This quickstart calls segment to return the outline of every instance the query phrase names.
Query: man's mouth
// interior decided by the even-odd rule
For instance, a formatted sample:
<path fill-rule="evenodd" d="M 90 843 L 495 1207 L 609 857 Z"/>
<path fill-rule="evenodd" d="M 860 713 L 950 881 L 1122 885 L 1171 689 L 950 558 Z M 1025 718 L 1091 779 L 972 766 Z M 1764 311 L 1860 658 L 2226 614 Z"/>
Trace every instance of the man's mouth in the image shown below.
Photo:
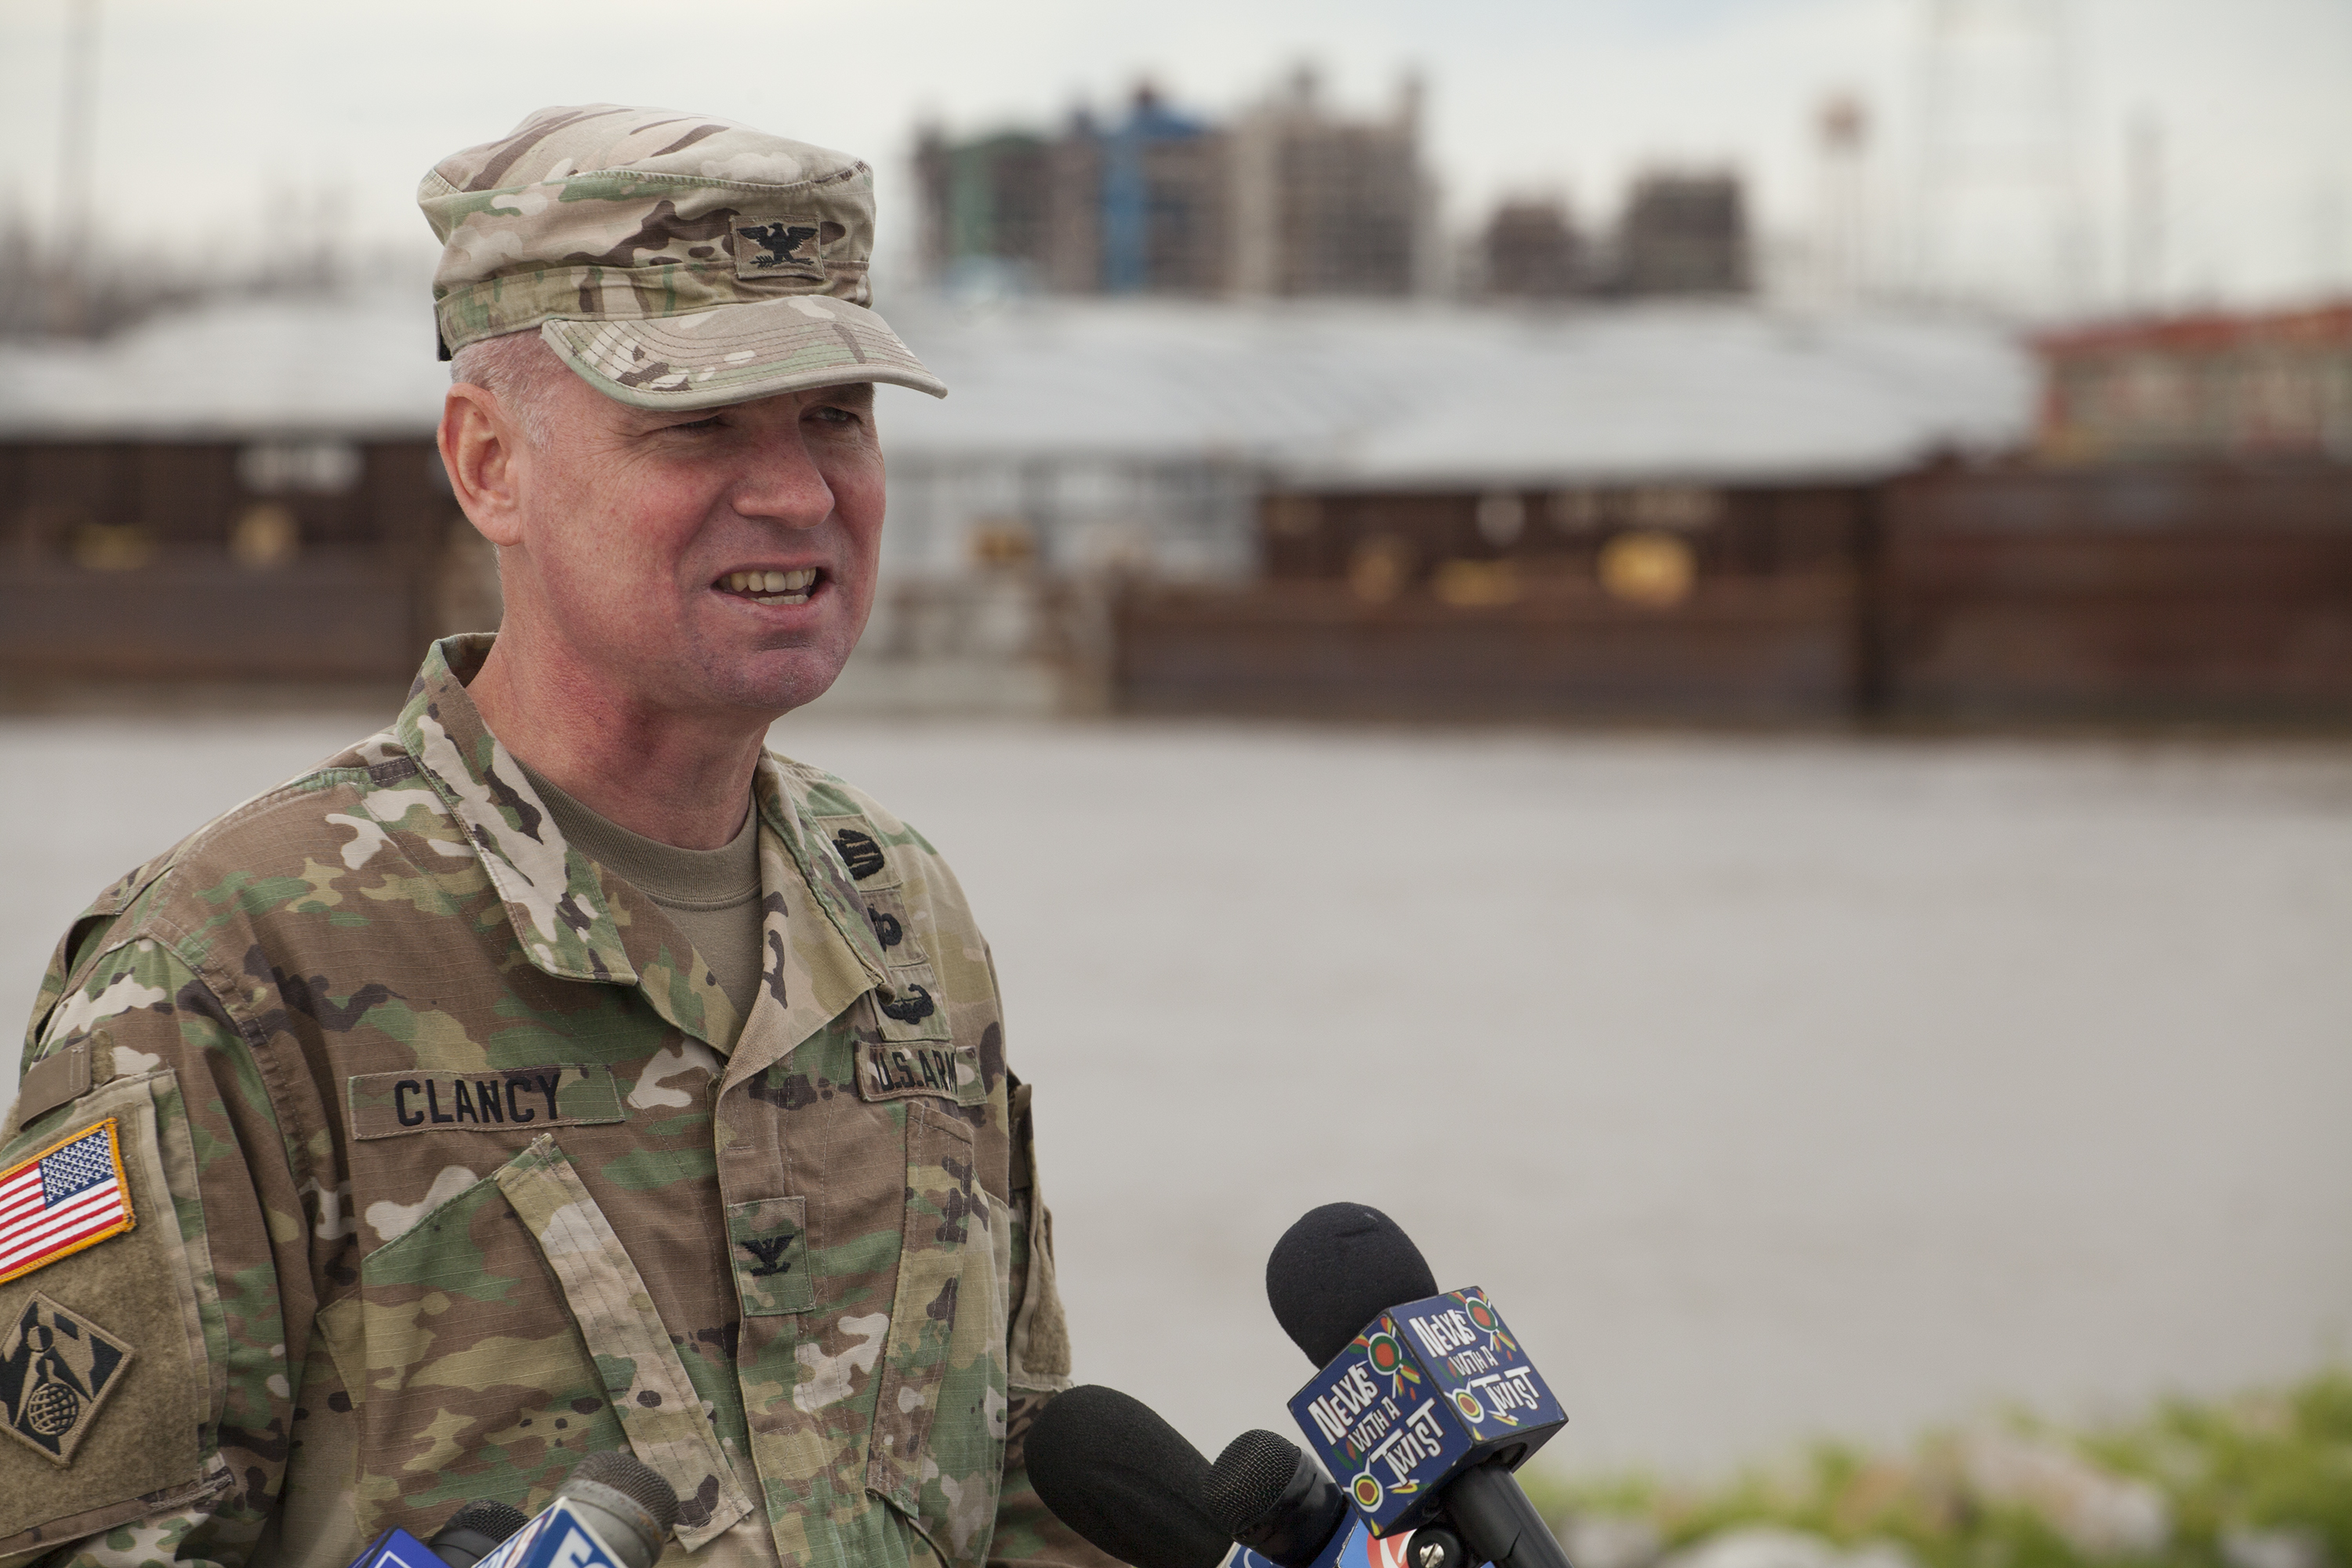
<path fill-rule="evenodd" d="M 758 570 L 731 572 L 722 576 L 716 584 L 722 592 L 738 595 L 765 605 L 797 605 L 808 602 L 820 574 L 819 568 L 811 567 L 787 571 Z"/>

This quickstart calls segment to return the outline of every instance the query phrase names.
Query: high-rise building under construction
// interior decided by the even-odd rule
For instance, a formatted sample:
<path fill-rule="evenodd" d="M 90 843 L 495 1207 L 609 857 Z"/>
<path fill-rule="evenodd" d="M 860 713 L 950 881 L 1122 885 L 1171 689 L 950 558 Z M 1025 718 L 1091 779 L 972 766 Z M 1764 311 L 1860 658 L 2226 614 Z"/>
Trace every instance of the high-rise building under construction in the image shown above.
<path fill-rule="evenodd" d="M 1611 284 L 1612 291 L 1634 296 L 1745 293 L 1749 285 L 1749 256 L 1745 206 L 1740 182 L 1729 173 L 1653 173 L 1635 181 L 1617 236 L 1617 252 Z"/>
<path fill-rule="evenodd" d="M 952 282 L 966 273 L 1011 273 L 1025 285 L 1053 292 L 1392 296 L 1412 292 L 1423 276 L 1432 207 L 1419 158 L 1419 87 L 1409 82 L 1389 117 L 1354 121 L 1331 114 L 1320 103 L 1312 74 L 1301 70 L 1281 90 L 1223 125 L 1176 111 L 1149 87 L 1139 88 L 1122 118 L 1105 123 L 1077 113 L 1053 137 L 1012 132 L 955 142 L 930 130 L 918 142 L 917 171 L 923 195 L 923 260 L 931 278 Z"/>

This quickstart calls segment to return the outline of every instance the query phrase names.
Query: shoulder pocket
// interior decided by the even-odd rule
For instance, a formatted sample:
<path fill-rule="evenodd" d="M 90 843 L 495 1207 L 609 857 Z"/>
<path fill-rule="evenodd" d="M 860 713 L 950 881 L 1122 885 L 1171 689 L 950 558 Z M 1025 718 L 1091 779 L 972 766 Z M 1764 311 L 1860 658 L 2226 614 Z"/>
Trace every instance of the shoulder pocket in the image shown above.
<path fill-rule="evenodd" d="M 0 1274 L 13 1275 L 0 1285 L 0 1556 L 44 1542 L 69 1539 L 204 1499 L 229 1479 L 203 1473 L 202 1459 L 226 1378 L 225 1322 L 210 1261 L 193 1146 L 175 1075 L 167 1069 L 109 1083 L 37 1117 L 0 1151 Z"/>
<path fill-rule="evenodd" d="M 168 868 L 174 851 L 168 851 L 120 878 L 79 915 L 60 940 L 45 977 L 40 998 L 25 1037 L 29 1043 L 42 1037 L 57 1006 L 74 992 L 109 946 L 102 939 L 141 894 Z"/>
<path fill-rule="evenodd" d="M 370 1533 L 394 1524 L 428 1534 L 457 1502 L 479 1494 L 520 1500 L 550 1490 L 585 1452 L 626 1447 L 669 1480 L 681 1500 L 677 1540 L 694 1551 L 750 1511 L 638 1271 L 554 1138 L 543 1135 L 490 1174 L 467 1186 L 362 1260 L 364 1377 L 361 1495 Z"/>

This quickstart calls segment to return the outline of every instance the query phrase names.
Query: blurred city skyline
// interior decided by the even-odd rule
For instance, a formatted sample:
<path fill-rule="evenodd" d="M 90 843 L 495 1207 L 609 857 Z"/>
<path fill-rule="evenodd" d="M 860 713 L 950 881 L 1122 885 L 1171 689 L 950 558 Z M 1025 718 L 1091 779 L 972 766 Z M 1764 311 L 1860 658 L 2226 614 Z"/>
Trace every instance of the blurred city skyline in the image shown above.
<path fill-rule="evenodd" d="M 1978 26 L 2038 9 L 2053 19 L 2048 90 L 2012 113 L 2017 71 L 1978 94 L 1999 116 L 2051 121 L 2072 169 L 2071 281 L 2032 301 L 2043 314 L 2319 297 L 2352 287 L 2352 10 L 2336 0 L 2258 0 L 2228 8 L 2178 0 L 1683 0 L 1649 5 L 1610 0 L 1540 7 L 1493 0 L 1434 15 L 1397 5 L 1195 5 L 1179 14 L 1027 0 L 976 13 L 911 0 L 845 13 L 711 4 L 674 47 L 634 35 L 636 18 L 604 3 L 462 10 L 436 0 L 362 18 L 261 0 L 229 0 L 198 13 L 146 0 L 19 0 L 0 50 L 0 117 L 20 153 L 0 183 L 0 224 L 46 242 L 84 222 L 114 264 L 247 272 L 291 250 L 423 266 L 431 246 L 409 193 L 432 161 L 551 101 L 649 101 L 720 114 L 858 153 L 877 167 L 884 286 L 911 279 L 917 232 L 912 153 L 922 125 L 958 134 L 1057 124 L 1075 108 L 1115 113 L 1140 80 L 1185 109 L 1224 115 L 1263 98 L 1307 62 L 1343 111 L 1375 111 L 1410 74 L 1426 84 L 1422 153 L 1437 195 L 1430 222 L 1455 247 L 1507 198 L 1560 196 L 1582 225 L 1610 222 L 1635 176 L 1655 168 L 1729 169 L 1745 181 L 1767 280 L 1859 243 L 1867 282 L 1912 293 L 1934 280 L 1937 220 L 1919 194 L 1937 142 L 1965 117 L 1923 122 L 1920 107 L 1959 57 L 1930 53 L 1931 19 Z M 81 5 L 98 16 L 88 203 L 59 199 L 73 18 Z M 1864 110 L 1862 151 L 1841 170 L 1823 153 L 1822 111 L 1842 96 Z M 264 256 L 259 207 L 288 213 L 299 238 Z"/>

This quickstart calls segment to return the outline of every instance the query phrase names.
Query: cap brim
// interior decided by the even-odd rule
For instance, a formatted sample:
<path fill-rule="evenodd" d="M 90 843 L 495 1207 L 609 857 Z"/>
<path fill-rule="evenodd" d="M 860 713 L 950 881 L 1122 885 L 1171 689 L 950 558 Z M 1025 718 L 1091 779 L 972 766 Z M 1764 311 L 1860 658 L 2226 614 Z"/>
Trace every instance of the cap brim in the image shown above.
<path fill-rule="evenodd" d="M 548 320 L 541 327 L 541 337 L 572 370 L 608 397 L 650 410 L 686 410 L 712 407 L 816 387 L 860 382 L 891 383 L 943 397 L 948 390 L 906 347 L 884 320 L 868 308 L 824 295 L 797 295 L 731 304 L 696 313 L 648 319 Z"/>

